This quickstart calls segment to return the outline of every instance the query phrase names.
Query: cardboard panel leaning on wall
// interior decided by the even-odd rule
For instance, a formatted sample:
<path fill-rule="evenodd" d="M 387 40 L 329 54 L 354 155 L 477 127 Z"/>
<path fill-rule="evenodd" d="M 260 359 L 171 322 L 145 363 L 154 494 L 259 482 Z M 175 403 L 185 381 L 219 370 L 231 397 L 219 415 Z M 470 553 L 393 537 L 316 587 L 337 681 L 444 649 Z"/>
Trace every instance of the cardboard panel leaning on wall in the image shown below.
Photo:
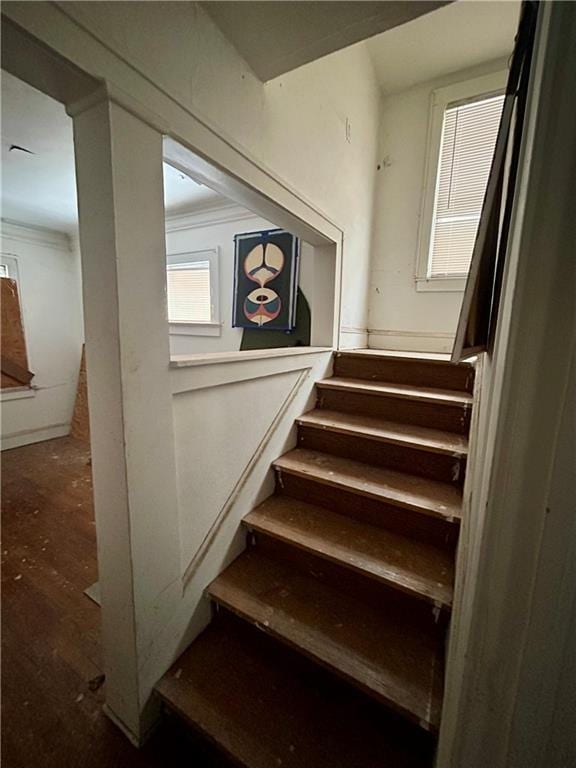
<path fill-rule="evenodd" d="M 72 249 L 69 238 L 63 234 L 2 222 L 2 251 L 17 260 L 20 298 L 28 356 L 28 368 L 34 372 L 32 395 L 6 400 L 2 404 L 2 450 L 68 434 L 73 410 L 83 337 L 83 329 L 79 254 Z"/>

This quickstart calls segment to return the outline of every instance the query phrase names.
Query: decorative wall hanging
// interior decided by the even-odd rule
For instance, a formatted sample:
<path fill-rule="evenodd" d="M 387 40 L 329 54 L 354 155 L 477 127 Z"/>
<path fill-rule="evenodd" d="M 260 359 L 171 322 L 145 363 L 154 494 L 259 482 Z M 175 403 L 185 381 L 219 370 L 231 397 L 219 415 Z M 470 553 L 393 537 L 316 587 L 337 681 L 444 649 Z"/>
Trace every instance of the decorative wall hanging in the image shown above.
<path fill-rule="evenodd" d="M 295 328 L 298 272 L 300 245 L 298 238 L 286 231 L 278 229 L 235 235 L 235 270 L 233 316 L 233 327 L 249 328 L 263 330 L 276 330 L 291 331 Z"/>

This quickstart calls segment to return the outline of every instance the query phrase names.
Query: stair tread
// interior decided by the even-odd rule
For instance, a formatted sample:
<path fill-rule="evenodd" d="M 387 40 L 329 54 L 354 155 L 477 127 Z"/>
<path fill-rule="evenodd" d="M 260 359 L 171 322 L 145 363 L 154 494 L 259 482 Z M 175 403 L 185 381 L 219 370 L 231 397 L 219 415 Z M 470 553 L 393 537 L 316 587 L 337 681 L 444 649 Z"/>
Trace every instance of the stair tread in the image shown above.
<path fill-rule="evenodd" d="M 285 471 L 329 485 L 339 487 L 395 505 L 445 519 L 450 522 L 460 519 L 462 499 L 461 492 L 455 485 L 403 473 L 312 450 L 297 448 L 280 457 L 272 465 L 278 470 Z"/>
<path fill-rule="evenodd" d="M 440 453 L 446 453 L 451 455 L 466 456 L 468 449 L 468 441 L 465 436 L 456 433 L 410 424 L 393 422 L 376 417 L 366 415 L 328 410 L 316 409 L 305 414 L 297 419 L 297 423 L 347 434 L 352 434 L 401 445 L 408 445 Z"/>
<path fill-rule="evenodd" d="M 317 506 L 284 496 L 272 496 L 243 518 L 248 527 L 404 591 L 447 606 L 452 602 L 454 571 L 452 552 L 427 543 L 408 538 Z"/>
<path fill-rule="evenodd" d="M 235 763 L 253 768 L 269 768 L 280 765 L 284 768 L 351 768 L 373 768 L 377 765 L 398 768 L 431 768 L 433 743 L 428 734 L 382 712 L 379 707 L 346 686 L 331 680 L 311 663 L 241 622 L 218 620 L 211 624 L 187 650 L 158 684 L 157 690 L 163 700 L 187 722 L 222 749 Z"/>
<path fill-rule="evenodd" d="M 321 389 L 330 389 L 364 393 L 373 395 L 398 397 L 436 403 L 455 405 L 470 405 L 472 401 L 472 395 L 460 391 L 377 381 L 362 379 L 332 377 L 317 382 L 316 386 Z"/>
<path fill-rule="evenodd" d="M 442 364 L 449 367 L 458 367 L 473 368 L 473 363 L 468 361 L 464 361 L 456 363 L 452 362 L 449 353 L 428 353 L 393 350 L 365 349 L 350 349 L 346 350 L 339 350 L 335 353 L 337 357 L 358 358 L 363 359 L 367 357 L 377 359 L 390 360 L 411 361 L 428 364 Z"/>
<path fill-rule="evenodd" d="M 431 616 L 425 622 L 420 614 L 400 603 L 392 602 L 374 606 L 285 564 L 264 556 L 256 548 L 244 552 L 209 587 L 209 595 L 223 606 L 331 670 L 358 687 L 428 729 L 435 730 L 438 724 L 441 704 L 440 685 L 442 662 L 440 638 Z"/>

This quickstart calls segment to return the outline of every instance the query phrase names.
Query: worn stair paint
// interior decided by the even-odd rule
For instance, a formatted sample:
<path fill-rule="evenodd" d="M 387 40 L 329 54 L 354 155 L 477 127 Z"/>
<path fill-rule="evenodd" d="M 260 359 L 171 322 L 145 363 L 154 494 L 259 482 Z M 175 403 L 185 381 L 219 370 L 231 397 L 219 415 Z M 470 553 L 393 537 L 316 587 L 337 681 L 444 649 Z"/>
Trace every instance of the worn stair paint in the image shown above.
<path fill-rule="evenodd" d="M 273 765 L 319 767 L 388 765 L 401 768 L 432 765 L 430 734 L 438 730 L 441 708 L 445 634 L 453 597 L 455 549 L 458 536 L 475 370 L 471 365 L 454 366 L 444 360 L 357 351 L 336 354 L 333 378 L 317 383 L 318 408 L 298 418 L 298 447 L 275 461 L 276 493 L 244 518 L 249 546 L 209 587 L 208 594 L 220 609 L 210 627 L 189 648 L 156 688 L 166 704 L 237 762 L 250 768 L 264 768 Z"/>
<path fill-rule="evenodd" d="M 321 664 L 372 696 L 429 730 L 436 730 L 439 724 L 441 681 L 438 677 L 442 662 L 442 647 L 431 610 L 425 620 L 420 612 L 391 601 L 384 607 L 360 601 L 356 593 L 351 595 L 303 572 L 261 555 L 255 547 L 244 553 L 210 585 L 209 594 L 218 603 L 272 636 Z"/>
<path fill-rule="evenodd" d="M 453 594 L 454 566 L 452 553 L 447 549 L 402 536 L 307 503 L 281 496 L 272 496 L 248 515 L 243 522 L 249 529 L 287 543 L 392 587 L 446 608 L 451 606 Z"/>
<path fill-rule="evenodd" d="M 386 716 L 375 702 L 334 677 L 300 655 L 289 650 L 243 622 L 220 615 L 182 656 L 160 682 L 156 688 L 163 701 L 196 731 L 218 746 L 237 765 L 253 768 L 364 768 L 432 768 L 434 743 L 429 734 L 398 717 Z"/>

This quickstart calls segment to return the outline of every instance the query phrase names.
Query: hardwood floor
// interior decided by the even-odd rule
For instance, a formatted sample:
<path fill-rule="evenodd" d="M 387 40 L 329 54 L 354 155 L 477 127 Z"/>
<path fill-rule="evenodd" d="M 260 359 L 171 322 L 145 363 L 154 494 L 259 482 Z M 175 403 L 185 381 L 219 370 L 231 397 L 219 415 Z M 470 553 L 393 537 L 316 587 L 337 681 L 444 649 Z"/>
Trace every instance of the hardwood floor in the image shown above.
<path fill-rule="evenodd" d="M 201 745 L 173 719 L 165 720 L 143 750 L 135 749 L 102 712 L 105 686 L 101 684 L 102 664 L 99 636 L 100 608 L 83 594 L 84 589 L 97 580 L 96 544 L 89 451 L 84 444 L 69 437 L 6 451 L 2 455 L 2 759 L 3 768 L 116 768 L 152 768 L 192 764 L 209 768 L 223 767 L 223 762 Z"/>

